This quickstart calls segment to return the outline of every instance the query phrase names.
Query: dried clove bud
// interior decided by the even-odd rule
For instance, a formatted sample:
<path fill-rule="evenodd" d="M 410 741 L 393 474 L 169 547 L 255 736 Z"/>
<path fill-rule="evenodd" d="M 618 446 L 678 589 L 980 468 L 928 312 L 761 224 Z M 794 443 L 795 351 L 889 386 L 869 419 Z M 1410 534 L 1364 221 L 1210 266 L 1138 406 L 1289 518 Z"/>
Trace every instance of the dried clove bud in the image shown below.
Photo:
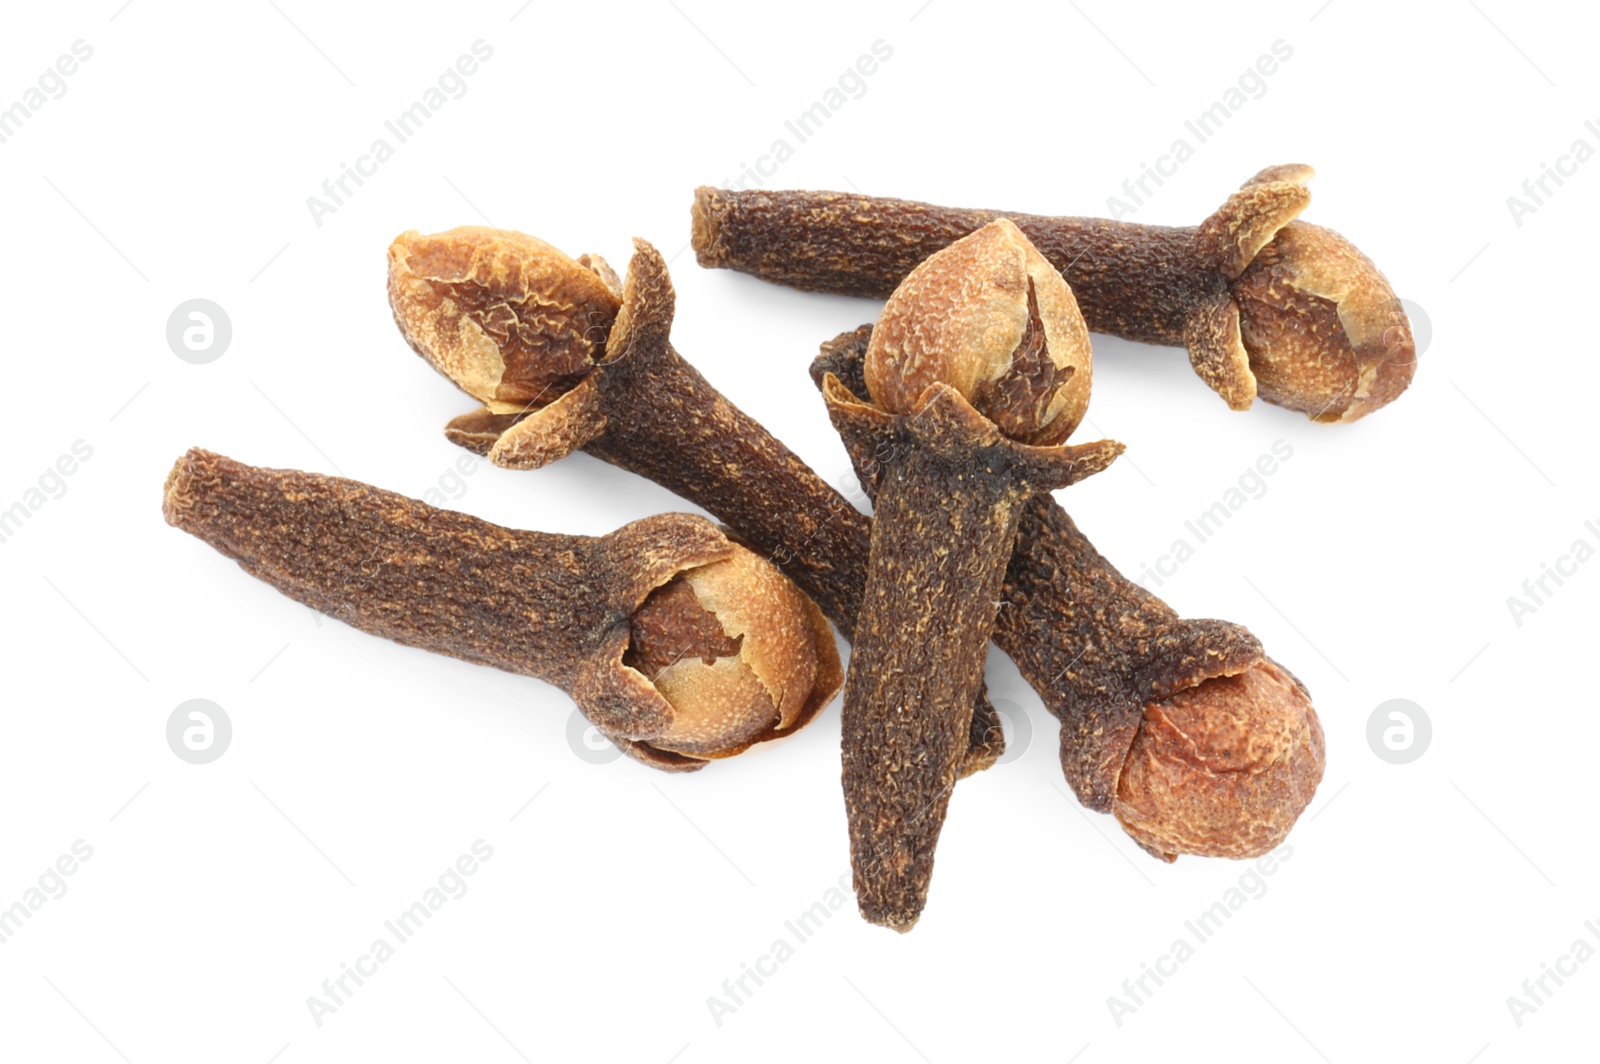
<path fill-rule="evenodd" d="M 1392 401 L 1409 386 L 1417 355 L 1407 317 L 1385 278 L 1368 259 L 1336 233 L 1294 220 L 1309 202 L 1310 166 L 1288 165 L 1263 169 L 1199 226 L 1176 228 L 1090 218 L 1060 218 L 994 211 L 955 209 L 908 201 L 829 192 L 697 189 L 693 213 L 693 241 L 701 266 L 735 269 L 793 287 L 883 298 L 925 257 L 1002 216 L 1010 217 L 1067 279 L 1090 329 L 1138 341 L 1188 348 L 1195 371 L 1235 409 L 1248 408 L 1255 396 L 1323 421 L 1352 421 Z"/>
<path fill-rule="evenodd" d="M 893 439 L 877 493 L 866 584 L 842 710 L 843 780 L 856 894 L 864 918 L 903 932 L 914 926 L 925 905 L 936 845 L 967 739 L 972 707 L 1022 506 L 1033 495 L 1065 486 L 1102 469 L 1123 449 L 1110 441 L 1075 447 L 1052 445 L 1075 428 L 1087 401 L 1089 353 L 1086 332 L 1066 284 L 1010 221 L 999 220 L 952 244 L 912 271 L 890 298 L 865 357 L 866 403 L 830 375 L 822 386 L 831 417 L 844 435 L 877 430 Z M 1001 423 L 1016 425 L 1024 438 L 1053 441 L 1042 447 L 1008 436 Z M 994 417 L 979 411 L 976 401 L 986 401 Z"/>
<path fill-rule="evenodd" d="M 584 268 L 545 242 L 524 234 L 470 226 L 434 236 L 406 233 L 390 247 L 389 297 L 396 322 L 409 343 L 493 414 L 519 414 L 549 405 L 587 375 L 604 353 L 605 338 L 619 304 L 600 275 Z"/>
<path fill-rule="evenodd" d="M 485 406 L 451 421 L 445 432 L 455 442 L 509 468 L 537 468 L 579 449 L 652 480 L 723 519 L 751 549 L 772 559 L 851 639 L 865 584 L 870 521 L 785 446 L 725 398 L 676 352 L 669 339 L 676 301 L 665 263 L 656 248 L 638 240 L 624 289 L 613 302 L 614 316 L 596 315 L 608 305 L 590 289 L 611 272 L 594 257 L 574 260 L 530 237 L 467 228 L 428 237 L 406 232 L 389 248 L 389 288 L 397 323 L 415 351 Z M 586 372 L 563 377 L 565 391 L 539 405 L 512 411 L 497 403 L 501 366 L 521 365 L 518 355 L 475 345 L 473 359 L 463 360 L 450 339 L 465 329 L 453 307 L 521 304 L 535 286 L 540 291 L 583 292 L 561 303 L 577 321 L 543 319 L 540 334 L 569 335 L 581 331 L 591 339 Z M 991 703 L 980 694 L 973 716 L 963 774 L 990 766 L 1003 751 L 1003 733 Z"/>
<path fill-rule="evenodd" d="M 1415 347 L 1406 313 L 1385 279 L 1371 261 L 1337 232 L 1295 220 L 1282 227 L 1232 283 L 1230 293 L 1239 313 L 1239 330 L 1257 392 L 1269 402 L 1305 412 L 1318 421 L 1353 421 L 1393 400 L 1410 384 L 1416 363 Z"/>
<path fill-rule="evenodd" d="M 799 729 L 832 699 L 843 679 L 836 646 L 821 612 L 769 563 L 728 540 L 706 519 L 673 513 L 645 519 L 598 538 L 511 530 L 349 480 L 295 471 L 253 467 L 195 448 L 179 460 L 166 480 L 163 509 L 167 522 L 200 538 L 282 593 L 362 630 L 410 645 L 545 680 L 569 692 L 594 725 L 632 756 L 661 769 L 687 771 Z"/>
<path fill-rule="evenodd" d="M 1257 857 L 1280 843 L 1310 799 L 1322 775 L 1325 750 L 1320 724 L 1304 691 L 1276 665 L 1264 660 L 1235 675 L 1212 678 L 1144 707 L 1142 720 L 1122 767 L 1112 811 L 1125 830 L 1147 850 L 1160 856 L 1184 853 L 1233 858 Z"/>
<path fill-rule="evenodd" d="M 768 736 L 791 733 L 803 713 L 815 713 L 828 699 L 817 702 L 819 662 L 811 647 L 821 638 L 834 645 L 818 609 L 770 563 L 736 544 L 726 559 L 685 571 L 652 592 L 630 622 L 631 641 L 622 661 L 647 677 L 677 711 L 672 726 L 650 741 L 653 747 L 699 757 L 721 757 Z M 840 679 L 836 655 L 824 684 L 836 693 Z"/>
<path fill-rule="evenodd" d="M 1219 620 L 1182 620 L 1166 603 L 1122 575 L 1100 554 L 1053 499 L 1042 494 L 1024 504 L 992 637 L 1061 723 L 1060 758 L 1068 782 L 1082 805 L 1114 815 L 1145 850 L 1169 863 L 1182 853 L 1240 858 L 1259 856 L 1279 844 L 1310 802 L 1322 776 L 1325 756 L 1322 730 L 1308 693 L 1292 675 L 1266 657 L 1258 640 L 1242 627 Z M 820 386 L 834 379 L 851 391 L 865 390 L 864 364 L 873 328 L 866 325 L 824 344 L 811 373 Z M 840 424 L 847 448 L 867 493 L 877 495 L 895 444 L 892 434 L 859 420 Z"/>
<path fill-rule="evenodd" d="M 867 390 L 879 407 L 896 414 L 914 414 L 929 388 L 946 382 L 1010 438 L 1045 447 L 1062 442 L 1077 427 L 1087 406 L 1091 377 L 1090 340 L 1072 293 L 1054 269 L 1011 223 L 1000 221 L 918 266 L 897 291 L 898 306 L 886 308 L 869 348 L 865 368 Z"/>

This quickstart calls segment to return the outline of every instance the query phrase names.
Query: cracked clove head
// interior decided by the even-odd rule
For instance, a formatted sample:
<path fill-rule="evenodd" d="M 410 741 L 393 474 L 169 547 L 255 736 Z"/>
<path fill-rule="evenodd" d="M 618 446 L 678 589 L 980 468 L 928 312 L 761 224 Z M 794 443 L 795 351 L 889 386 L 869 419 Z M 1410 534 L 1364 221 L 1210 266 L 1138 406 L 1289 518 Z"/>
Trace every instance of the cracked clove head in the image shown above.
<path fill-rule="evenodd" d="M 1124 828 L 1146 850 L 1170 862 L 1180 854 L 1246 859 L 1262 855 L 1280 843 L 1311 800 L 1323 773 L 1325 750 L 1321 725 L 1306 693 L 1291 676 L 1266 660 L 1237 675 L 1213 678 L 1148 706 L 1123 766 L 1112 811 Z"/>
<path fill-rule="evenodd" d="M 998 219 L 932 255 L 914 269 L 889 298 L 866 352 L 865 373 L 868 391 L 878 405 L 896 415 L 915 412 L 930 386 L 947 383 L 1010 437 L 1026 444 L 1050 446 L 1063 442 L 1080 423 L 1089 399 L 1091 367 L 1089 335 L 1073 294 L 1064 279 L 1009 219 Z"/>
<path fill-rule="evenodd" d="M 606 280 L 607 267 L 588 268 L 545 242 L 521 233 L 469 226 L 427 236 L 411 231 L 400 235 L 389 248 L 388 292 L 396 323 L 412 348 L 494 415 L 515 414 L 546 406 L 574 387 L 604 356 L 607 337 L 619 302 Z"/>
<path fill-rule="evenodd" d="M 1280 228 L 1230 287 L 1240 311 L 1240 332 L 1261 398 L 1306 414 L 1316 421 L 1330 422 L 1353 421 L 1392 401 L 1409 386 L 1418 360 L 1408 318 L 1385 277 L 1366 256 L 1335 231 L 1295 220 Z"/>
<path fill-rule="evenodd" d="M 725 758 L 759 742 L 791 733 L 834 696 L 842 680 L 842 668 L 831 632 L 817 607 L 767 560 L 738 545 L 728 558 L 682 572 L 654 591 L 630 620 L 630 643 L 622 662 L 647 677 L 674 709 L 670 728 L 643 741 L 653 748 L 698 759 Z"/>

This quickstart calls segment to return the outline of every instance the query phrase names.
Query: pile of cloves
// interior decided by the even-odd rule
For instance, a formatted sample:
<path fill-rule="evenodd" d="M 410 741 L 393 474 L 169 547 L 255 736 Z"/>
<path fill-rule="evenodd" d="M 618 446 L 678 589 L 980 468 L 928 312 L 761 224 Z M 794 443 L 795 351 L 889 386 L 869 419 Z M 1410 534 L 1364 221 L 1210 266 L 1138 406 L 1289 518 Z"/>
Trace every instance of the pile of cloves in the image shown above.
<path fill-rule="evenodd" d="M 1080 802 L 1114 817 L 1143 849 L 1169 862 L 1181 853 L 1248 859 L 1277 846 L 1309 803 L 1323 772 L 1324 738 L 1307 690 L 1240 625 L 1185 618 L 1121 575 L 1085 538 L 1051 493 L 1106 468 L 1124 448 L 1119 442 L 1068 443 L 1091 398 L 1091 331 L 1187 348 L 1196 372 L 1236 410 L 1259 396 L 1322 421 L 1352 421 L 1395 399 L 1410 381 L 1416 358 L 1405 316 L 1382 274 L 1339 234 L 1295 220 L 1308 203 L 1304 165 L 1263 170 L 1197 228 L 1170 228 L 943 207 L 836 193 L 697 190 L 692 236 L 699 260 L 798 287 L 888 297 L 879 321 L 824 343 L 810 373 L 875 509 L 870 520 L 704 378 L 671 345 L 675 292 L 660 253 L 639 240 L 623 280 L 598 256 L 570 257 L 531 236 L 478 227 L 400 236 L 389 249 L 388 291 L 397 327 L 414 350 L 481 405 L 446 425 L 447 438 L 507 469 L 537 469 L 579 449 L 658 483 L 724 521 L 660 514 L 597 538 L 511 530 L 340 478 L 247 466 L 197 448 L 179 460 L 166 483 L 164 515 L 287 595 L 376 635 L 545 680 L 566 690 L 593 724 L 632 756 L 662 770 L 691 770 L 802 728 L 842 689 L 842 774 L 855 890 L 865 919 L 905 932 L 925 908 L 939 835 L 956 781 L 995 763 L 1005 742 L 981 675 L 988 642 L 1009 654 L 1061 724 L 1061 767 Z M 828 622 L 855 645 L 846 676 Z"/>

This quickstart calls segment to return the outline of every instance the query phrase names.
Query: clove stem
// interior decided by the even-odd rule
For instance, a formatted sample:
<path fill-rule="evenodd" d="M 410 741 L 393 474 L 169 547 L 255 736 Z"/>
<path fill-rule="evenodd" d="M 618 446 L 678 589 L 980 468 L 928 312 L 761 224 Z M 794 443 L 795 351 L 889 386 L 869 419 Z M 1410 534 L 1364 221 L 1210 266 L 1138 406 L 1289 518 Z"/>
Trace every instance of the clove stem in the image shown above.
<path fill-rule="evenodd" d="M 1263 169 L 1198 226 L 1165 227 L 1112 220 L 948 207 L 904 200 L 833 192 L 697 189 L 693 209 L 693 242 L 701 266 L 733 269 L 794 288 L 884 298 L 923 259 L 1000 217 L 1011 219 L 1069 283 L 1090 330 L 1137 341 L 1186 348 L 1195 372 L 1234 409 L 1246 409 L 1257 396 L 1324 422 L 1353 421 L 1391 402 L 1407 388 L 1415 371 L 1416 350 L 1404 308 L 1374 264 L 1336 232 L 1296 220 L 1309 202 L 1309 166 L 1287 165 Z"/>

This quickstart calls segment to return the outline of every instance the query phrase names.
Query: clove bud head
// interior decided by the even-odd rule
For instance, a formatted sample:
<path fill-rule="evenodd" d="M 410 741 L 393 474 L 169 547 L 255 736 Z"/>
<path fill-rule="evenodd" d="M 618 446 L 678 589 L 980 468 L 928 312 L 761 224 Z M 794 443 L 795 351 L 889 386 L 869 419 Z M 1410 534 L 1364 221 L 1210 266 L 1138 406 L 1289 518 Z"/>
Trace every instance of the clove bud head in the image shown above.
<path fill-rule="evenodd" d="M 618 298 L 606 283 L 604 263 L 592 269 L 533 236 L 471 225 L 428 236 L 412 231 L 401 234 L 389 248 L 388 294 L 396 323 L 412 348 L 460 388 L 483 403 L 489 415 L 516 414 L 546 406 L 571 389 L 603 359 L 609 330 L 618 308 Z"/>
<path fill-rule="evenodd" d="M 1267 660 L 1236 675 L 1213 678 L 1145 707 L 1144 717 L 1123 766 L 1112 811 L 1127 832 L 1146 850 L 1170 862 L 1180 854 L 1246 859 L 1262 855 L 1280 844 L 1311 800 L 1324 771 L 1325 750 L 1322 728 L 1308 696 L 1291 676 Z"/>
<path fill-rule="evenodd" d="M 927 389 L 947 383 L 1013 440 L 1050 447 L 1063 442 L 1082 421 L 1092 383 L 1089 334 L 1069 285 L 1013 222 L 1002 217 L 942 249 L 919 264 L 890 296 L 864 356 L 866 388 L 876 404 L 894 414 L 915 413 Z"/>
<path fill-rule="evenodd" d="M 1367 257 L 1335 231 L 1294 220 L 1280 228 L 1231 285 L 1231 293 L 1240 310 L 1240 332 L 1259 395 L 1267 401 L 1303 412 L 1319 422 L 1351 422 L 1390 402 L 1408 387 L 1418 359 L 1408 318 L 1385 277 Z"/>
<path fill-rule="evenodd" d="M 651 593 L 630 621 L 630 641 L 622 662 L 645 676 L 674 709 L 670 727 L 641 741 L 653 749 L 697 759 L 711 759 L 735 755 L 753 744 L 786 735 L 805 723 L 837 690 L 843 676 L 836 646 L 821 613 L 771 562 L 736 544 L 730 557 L 682 572 Z"/>

